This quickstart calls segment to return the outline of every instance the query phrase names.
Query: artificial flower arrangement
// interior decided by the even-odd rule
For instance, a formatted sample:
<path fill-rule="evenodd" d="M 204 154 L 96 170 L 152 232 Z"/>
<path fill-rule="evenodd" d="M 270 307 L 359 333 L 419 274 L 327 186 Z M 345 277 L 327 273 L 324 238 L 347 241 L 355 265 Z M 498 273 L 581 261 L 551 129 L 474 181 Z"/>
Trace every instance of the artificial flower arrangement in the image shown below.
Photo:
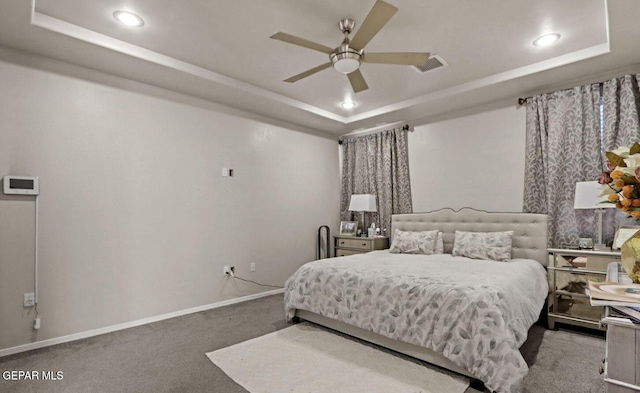
<path fill-rule="evenodd" d="M 610 172 L 604 172 L 598 181 L 602 185 L 601 196 L 607 195 L 608 200 L 602 203 L 615 203 L 616 207 L 636 219 L 640 219 L 640 143 L 636 142 L 631 148 L 622 147 L 606 153 Z M 621 261 L 633 283 L 640 283 L 640 230 L 624 243 L 621 250 Z"/>
<path fill-rule="evenodd" d="M 603 186 L 601 187 L 602 197 L 606 195 L 609 200 L 603 203 L 615 203 L 617 208 L 623 211 L 634 218 L 640 219 L 640 143 L 636 142 L 631 148 L 625 147 L 620 147 L 610 152 L 606 152 L 610 171 L 604 172 L 598 181 Z"/>

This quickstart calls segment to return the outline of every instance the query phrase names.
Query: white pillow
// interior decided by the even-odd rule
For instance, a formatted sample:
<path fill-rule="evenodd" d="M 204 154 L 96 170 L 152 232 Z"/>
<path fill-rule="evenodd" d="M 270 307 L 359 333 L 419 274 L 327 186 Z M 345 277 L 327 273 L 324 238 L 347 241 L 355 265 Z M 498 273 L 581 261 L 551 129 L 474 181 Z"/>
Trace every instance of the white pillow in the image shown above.
<path fill-rule="evenodd" d="M 394 237 L 389 252 L 392 253 L 427 254 L 428 255 L 433 254 L 436 247 L 436 242 L 438 234 L 438 230 L 417 232 L 411 231 L 403 231 L 396 229 L 394 233 Z"/>
<path fill-rule="evenodd" d="M 452 254 L 455 256 L 463 256 L 474 259 L 492 260 L 499 261 L 507 261 L 511 259 L 511 252 L 513 231 L 497 232 L 474 232 L 456 231 Z"/>

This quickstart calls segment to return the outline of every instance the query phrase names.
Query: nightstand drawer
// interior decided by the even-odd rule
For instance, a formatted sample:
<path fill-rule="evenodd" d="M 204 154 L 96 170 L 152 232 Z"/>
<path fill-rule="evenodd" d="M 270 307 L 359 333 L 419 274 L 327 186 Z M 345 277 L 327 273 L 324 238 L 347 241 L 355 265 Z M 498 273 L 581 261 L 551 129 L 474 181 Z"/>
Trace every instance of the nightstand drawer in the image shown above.
<path fill-rule="evenodd" d="M 335 251 L 334 255 L 338 257 L 370 252 L 371 251 L 385 249 L 389 247 L 389 238 L 385 237 L 362 237 L 340 236 L 334 236 L 334 247 Z"/>
<path fill-rule="evenodd" d="M 561 294 L 556 293 L 556 299 L 555 308 L 552 307 L 551 311 L 556 315 L 560 317 L 564 316 L 572 318 L 582 319 L 595 322 L 599 321 L 603 315 L 603 306 L 591 306 L 589 298 L 576 294 L 570 295 L 565 293 Z"/>
<path fill-rule="evenodd" d="M 368 240 L 362 240 L 357 238 L 351 239 L 347 239 L 341 238 L 336 241 L 337 247 L 364 250 L 372 250 L 373 242 Z"/>
<path fill-rule="evenodd" d="M 336 249 L 336 257 L 346 256 L 363 253 L 363 251 L 352 250 L 342 249 Z"/>

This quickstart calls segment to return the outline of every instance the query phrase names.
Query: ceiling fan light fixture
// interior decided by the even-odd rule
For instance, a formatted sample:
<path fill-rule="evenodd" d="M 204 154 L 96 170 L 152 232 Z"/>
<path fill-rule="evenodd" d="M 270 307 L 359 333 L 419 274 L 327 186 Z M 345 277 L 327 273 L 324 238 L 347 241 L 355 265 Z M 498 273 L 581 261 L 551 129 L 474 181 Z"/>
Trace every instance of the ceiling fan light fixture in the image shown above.
<path fill-rule="evenodd" d="M 143 19 L 137 15 L 129 11 L 119 10 L 113 13 L 114 18 L 118 21 L 126 26 L 131 27 L 140 27 L 144 25 Z"/>
<path fill-rule="evenodd" d="M 352 73 L 358 69 L 361 63 L 357 60 L 348 58 L 343 59 L 335 60 L 333 65 L 335 70 L 341 73 L 346 74 Z"/>
<path fill-rule="evenodd" d="M 329 56 L 333 64 L 334 69 L 339 72 L 344 74 L 348 74 L 358 70 L 362 58 L 362 54 L 348 47 L 348 45 L 341 45 L 336 51 Z"/>
<path fill-rule="evenodd" d="M 556 42 L 560 39 L 561 35 L 557 33 L 553 33 L 549 34 L 546 34 L 540 37 L 533 41 L 533 45 L 536 46 L 541 47 L 548 46 Z"/>

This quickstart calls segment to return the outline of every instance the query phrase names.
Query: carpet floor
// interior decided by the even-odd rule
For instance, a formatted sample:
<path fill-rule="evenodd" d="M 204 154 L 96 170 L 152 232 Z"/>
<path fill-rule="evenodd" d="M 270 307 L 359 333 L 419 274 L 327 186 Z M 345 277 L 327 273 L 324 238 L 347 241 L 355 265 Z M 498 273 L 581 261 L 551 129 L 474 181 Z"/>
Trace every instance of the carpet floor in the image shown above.
<path fill-rule="evenodd" d="M 170 319 L 107 334 L 0 358 L 0 372 L 19 370 L 63 371 L 63 380 L 51 381 L 7 381 L 0 377 L 0 392 L 40 392 L 44 393 L 71 392 L 195 392 L 246 393 L 245 389 L 237 384 L 207 358 L 204 354 L 288 327 L 283 317 L 283 295 L 276 295 Z M 530 330 L 528 339 L 520 350 L 531 369 L 525 380 L 525 392 L 566 393 L 572 392 L 595 393 L 607 392 L 598 370 L 605 352 L 603 337 L 566 330 L 550 331 L 536 325 Z M 479 393 L 474 388 L 468 387 L 465 393 Z"/>

